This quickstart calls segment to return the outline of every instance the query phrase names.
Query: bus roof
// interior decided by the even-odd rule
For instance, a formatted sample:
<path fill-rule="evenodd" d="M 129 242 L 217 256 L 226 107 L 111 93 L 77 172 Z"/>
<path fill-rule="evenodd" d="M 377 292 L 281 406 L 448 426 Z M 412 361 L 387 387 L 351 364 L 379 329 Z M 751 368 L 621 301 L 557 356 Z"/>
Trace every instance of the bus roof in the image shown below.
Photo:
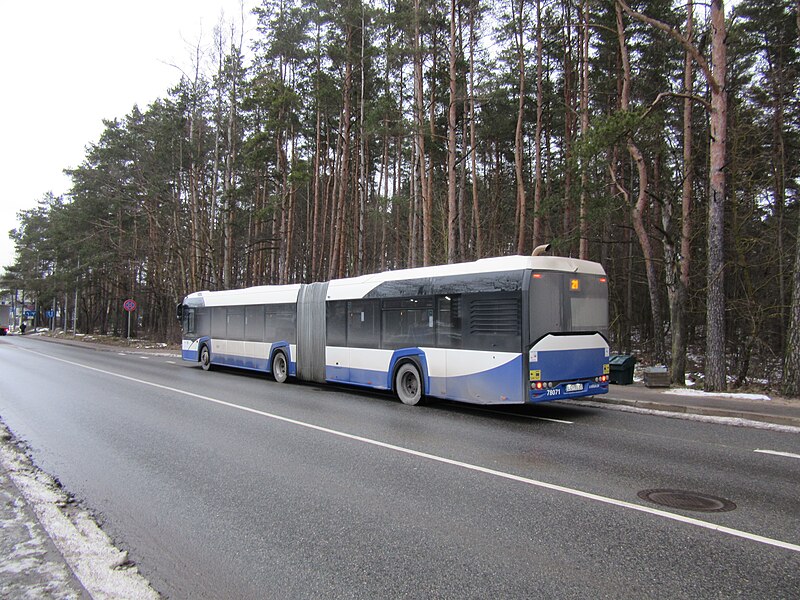
<path fill-rule="evenodd" d="M 462 275 L 476 275 L 484 273 L 497 273 L 528 270 L 541 271 L 553 271 L 599 275 L 604 276 L 605 272 L 599 263 L 563 257 L 545 256 L 506 256 L 481 259 L 477 261 L 390 271 L 331 281 L 328 288 L 327 300 L 362 297 L 381 284 L 386 282 L 437 277 L 446 277 Z"/>
<path fill-rule="evenodd" d="M 329 284 L 327 298 L 329 300 L 362 297 L 381 284 L 386 282 L 439 277 L 528 270 L 541 271 L 554 271 L 604 276 L 605 272 L 599 263 L 565 257 L 549 256 L 509 256 L 482 259 L 470 262 L 389 271 L 348 278 L 332 280 Z M 287 285 L 259 286 L 241 289 L 210 292 L 206 291 L 196 292 L 187 296 L 185 302 L 190 305 L 221 306 L 273 303 L 296 303 L 301 284 Z"/>
<path fill-rule="evenodd" d="M 184 302 L 188 305 L 201 306 L 227 306 L 261 304 L 296 303 L 301 284 L 293 284 L 291 285 L 268 285 L 230 290 L 214 291 L 202 291 L 193 293 L 187 296 Z"/>

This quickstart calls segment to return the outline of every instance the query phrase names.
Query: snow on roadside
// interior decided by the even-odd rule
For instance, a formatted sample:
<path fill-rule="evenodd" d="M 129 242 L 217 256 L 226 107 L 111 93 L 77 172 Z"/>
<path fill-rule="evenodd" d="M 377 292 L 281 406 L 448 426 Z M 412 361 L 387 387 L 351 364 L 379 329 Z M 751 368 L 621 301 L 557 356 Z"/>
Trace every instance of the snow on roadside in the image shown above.
<path fill-rule="evenodd" d="M 36 467 L 14 442 L 6 427 L 0 422 L 0 464 L 61 554 L 69 567 L 91 597 L 97 600 L 140 599 L 144 600 L 159 599 L 158 595 L 128 560 L 127 553 L 117 549 L 87 511 L 72 505 L 70 499 L 53 478 Z M 25 566 L 18 562 L 17 567 Z"/>
<path fill-rule="evenodd" d="M 681 412 L 664 411 L 621 404 L 584 400 L 563 400 L 558 403 L 569 404 L 576 406 L 587 406 L 622 412 L 659 416 L 668 418 L 716 424 L 767 430 L 786 433 L 800 433 L 800 427 L 776 424 L 735 417 L 715 416 Z"/>
<path fill-rule="evenodd" d="M 666 394 L 698 397 L 727 398 L 744 400 L 765 401 L 772 401 L 769 396 L 762 394 L 738 393 L 709 393 L 699 390 L 677 388 L 664 390 L 662 393 Z"/>
<path fill-rule="evenodd" d="M 58 598 L 66 600 L 77 600 L 83 595 L 64 561 L 52 559 L 52 551 L 47 539 L 19 493 L 4 470 L 0 469 L 0 529 L 3 533 L 0 537 L 0 598 Z"/>

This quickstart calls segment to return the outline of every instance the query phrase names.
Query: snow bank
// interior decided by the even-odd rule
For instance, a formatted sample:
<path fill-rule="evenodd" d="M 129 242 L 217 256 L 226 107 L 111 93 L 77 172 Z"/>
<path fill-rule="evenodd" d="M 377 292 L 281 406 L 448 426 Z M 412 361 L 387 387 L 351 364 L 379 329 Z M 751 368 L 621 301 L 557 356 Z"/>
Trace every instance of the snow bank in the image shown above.
<path fill-rule="evenodd" d="M 684 389 L 677 388 L 663 391 L 662 393 L 666 394 L 686 396 L 703 397 L 728 398 L 744 400 L 767 401 L 772 401 L 769 396 L 761 394 L 737 393 L 707 393 L 700 390 Z"/>
<path fill-rule="evenodd" d="M 569 404 L 582 407 L 586 406 L 631 413 L 659 416 L 669 418 L 732 426 L 743 427 L 788 433 L 800 433 L 800 427 L 775 424 L 735 417 L 714 416 L 680 412 L 664 411 L 619 404 L 614 404 L 603 402 L 580 400 L 561 400 L 558 404 Z"/>

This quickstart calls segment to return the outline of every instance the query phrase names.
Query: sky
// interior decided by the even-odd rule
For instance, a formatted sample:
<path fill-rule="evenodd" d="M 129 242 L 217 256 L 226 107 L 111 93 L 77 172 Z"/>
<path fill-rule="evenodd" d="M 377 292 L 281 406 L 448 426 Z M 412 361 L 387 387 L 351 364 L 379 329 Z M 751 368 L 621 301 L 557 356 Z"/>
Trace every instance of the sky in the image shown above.
<path fill-rule="evenodd" d="M 182 69 L 190 72 L 196 47 L 211 47 L 214 27 L 221 21 L 241 23 L 242 3 L 238 0 L 139 0 L 130 3 L 119 0 L 39 0 L 35 2 L 0 0 L 0 107 L 2 139 L 0 146 L 0 268 L 14 263 L 14 246 L 7 233 L 18 226 L 17 212 L 35 207 L 49 191 L 57 196 L 69 192 L 70 181 L 62 170 L 79 166 L 89 145 L 97 141 L 103 130 L 103 119 L 124 118 L 135 104 L 144 109 L 179 81 Z M 249 13 L 259 0 L 243 0 L 245 17 L 245 40 L 253 34 L 256 19 Z"/>

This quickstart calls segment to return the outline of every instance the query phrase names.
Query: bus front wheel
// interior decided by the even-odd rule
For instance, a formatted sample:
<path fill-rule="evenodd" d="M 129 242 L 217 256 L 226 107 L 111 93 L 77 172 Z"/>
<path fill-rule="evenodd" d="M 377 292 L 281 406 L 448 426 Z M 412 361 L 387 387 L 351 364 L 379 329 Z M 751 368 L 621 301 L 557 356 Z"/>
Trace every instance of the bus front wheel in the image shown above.
<path fill-rule="evenodd" d="M 209 352 L 208 346 L 204 345 L 201 350 L 200 357 L 200 362 L 203 370 L 208 371 L 211 369 L 210 350 Z"/>
<path fill-rule="evenodd" d="M 277 351 L 273 357 L 271 367 L 272 374 L 276 382 L 281 383 L 285 382 L 288 377 L 288 365 L 286 357 L 282 351 Z"/>
<path fill-rule="evenodd" d="M 422 397 L 422 383 L 419 371 L 415 365 L 407 362 L 400 366 L 395 375 L 395 391 L 401 402 L 407 405 L 413 406 L 418 404 Z"/>

